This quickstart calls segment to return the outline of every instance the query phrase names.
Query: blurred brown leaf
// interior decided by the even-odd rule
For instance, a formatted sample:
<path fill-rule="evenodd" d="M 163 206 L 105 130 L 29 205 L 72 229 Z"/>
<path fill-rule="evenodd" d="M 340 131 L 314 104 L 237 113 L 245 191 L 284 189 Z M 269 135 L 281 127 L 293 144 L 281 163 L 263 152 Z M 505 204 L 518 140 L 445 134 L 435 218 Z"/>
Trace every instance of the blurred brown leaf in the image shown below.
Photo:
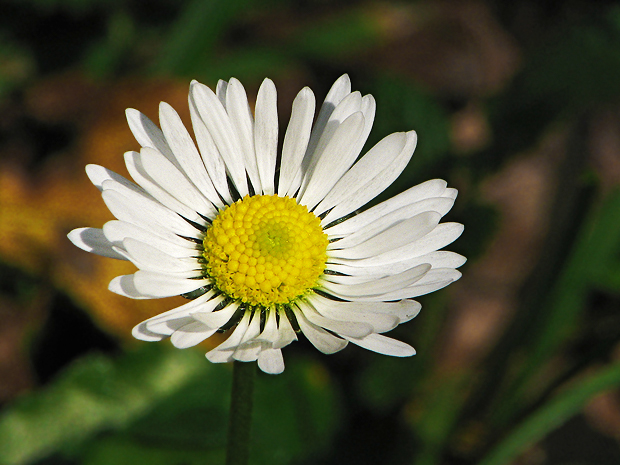
<path fill-rule="evenodd" d="M 122 154 L 126 151 L 140 149 L 127 126 L 124 114 L 125 107 L 135 107 L 157 121 L 157 106 L 160 100 L 168 101 L 188 122 L 187 95 L 188 85 L 169 81 L 131 80 L 108 86 L 98 86 L 74 75 L 54 78 L 30 89 L 26 97 L 33 116 L 45 121 L 69 121 L 76 126 L 81 134 L 70 153 L 49 158 L 37 177 L 13 162 L 0 162 L 0 254 L 4 260 L 33 275 L 43 277 L 68 294 L 82 307 L 89 310 L 102 327 L 124 340 L 131 339 L 131 328 L 140 321 L 185 302 L 182 298 L 136 301 L 115 294 L 107 290 L 109 281 L 116 276 L 133 272 L 136 268 L 130 263 L 101 257 L 79 250 L 68 241 L 66 235 L 72 228 L 84 226 L 100 227 L 107 221 L 113 219 L 96 189 L 89 181 L 83 167 L 89 163 L 101 164 L 127 177 Z"/>
<path fill-rule="evenodd" d="M 473 0 L 463 1 L 442 0 L 435 2 L 418 2 L 408 5 L 396 4 L 384 5 L 377 16 L 389 40 L 374 53 L 372 58 L 385 69 L 400 72 L 417 80 L 434 91 L 466 98 L 491 94 L 502 88 L 519 67 L 520 55 L 516 42 L 501 26 L 485 3 Z"/>

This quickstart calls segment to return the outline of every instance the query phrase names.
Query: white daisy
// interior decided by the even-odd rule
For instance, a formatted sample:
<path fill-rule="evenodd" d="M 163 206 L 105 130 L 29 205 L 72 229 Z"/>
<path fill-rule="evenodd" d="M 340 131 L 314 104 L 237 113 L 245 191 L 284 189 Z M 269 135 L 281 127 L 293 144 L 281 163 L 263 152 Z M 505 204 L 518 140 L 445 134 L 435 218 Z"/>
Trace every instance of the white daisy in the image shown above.
<path fill-rule="evenodd" d="M 296 96 L 280 156 L 278 152 L 278 122 L 275 85 L 267 78 L 260 87 L 253 116 L 243 86 L 238 80 L 219 81 L 216 92 L 195 81 L 190 84 L 189 103 L 196 146 L 175 110 L 165 103 L 160 103 L 160 128 L 133 108 L 126 111 L 131 130 L 142 148 L 125 154 L 126 167 L 137 185 L 103 167 L 89 164 L 85 170 L 115 218 L 100 229 L 80 227 L 69 234 L 70 241 L 88 252 L 133 262 L 139 271 L 114 278 L 108 287 L 111 291 L 137 300 L 183 295 L 192 301 L 141 323 L 132 330 L 135 337 L 149 342 L 169 337 L 177 348 L 194 346 L 217 332 L 229 332 L 228 338 L 205 355 L 211 362 L 254 361 L 267 373 L 280 373 L 285 369 L 281 349 L 302 334 L 320 351 L 327 354 L 339 351 L 350 342 L 375 352 L 395 356 L 410 356 L 416 352 L 410 345 L 381 335 L 417 315 L 421 305 L 412 298 L 437 290 L 458 279 L 465 257 L 441 249 L 459 237 L 464 227 L 456 223 L 438 223 L 453 205 L 457 192 L 441 180 L 430 180 L 362 212 L 354 214 L 398 178 L 412 156 L 417 140 L 415 131 L 388 135 L 358 160 L 375 118 L 374 97 L 353 92 L 347 74 L 332 86 L 313 125 L 316 98 L 308 87 Z"/>

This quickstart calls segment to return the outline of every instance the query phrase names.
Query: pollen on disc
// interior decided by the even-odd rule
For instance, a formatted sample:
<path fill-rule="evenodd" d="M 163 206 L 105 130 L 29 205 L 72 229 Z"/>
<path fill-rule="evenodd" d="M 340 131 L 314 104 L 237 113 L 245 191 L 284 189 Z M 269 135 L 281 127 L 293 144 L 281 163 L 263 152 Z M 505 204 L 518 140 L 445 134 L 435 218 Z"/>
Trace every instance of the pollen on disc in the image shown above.
<path fill-rule="evenodd" d="M 216 287 L 225 294 L 248 304 L 266 307 L 278 304 L 286 304 L 305 294 L 315 286 L 319 277 L 325 269 L 328 240 L 320 224 L 320 220 L 304 206 L 300 205 L 292 198 L 273 195 L 245 196 L 219 213 L 206 233 L 203 241 L 206 275 L 213 279 Z"/>

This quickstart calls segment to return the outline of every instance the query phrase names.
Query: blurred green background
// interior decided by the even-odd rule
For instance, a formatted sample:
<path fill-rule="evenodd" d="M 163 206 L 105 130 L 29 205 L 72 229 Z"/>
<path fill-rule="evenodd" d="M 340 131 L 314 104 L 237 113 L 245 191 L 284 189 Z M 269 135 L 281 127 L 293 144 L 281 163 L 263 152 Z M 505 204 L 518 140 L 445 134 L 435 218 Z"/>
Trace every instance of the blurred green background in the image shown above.
<path fill-rule="evenodd" d="M 278 87 L 280 124 L 286 124 L 295 93 L 308 84 L 321 100 L 337 76 L 349 72 L 355 89 L 375 95 L 378 113 L 368 147 L 391 132 L 416 129 L 420 143 L 408 168 L 382 199 L 432 177 L 442 177 L 461 192 L 447 220 L 465 223 L 465 234 L 449 248 L 469 257 L 462 279 L 445 290 L 421 298 L 423 313 L 390 334 L 417 347 L 418 356 L 398 360 L 351 347 L 324 357 L 303 340 L 285 349 L 286 371 L 280 376 L 258 375 L 251 456 L 253 464 L 500 464 L 607 465 L 620 461 L 620 1 L 425 1 L 229 0 L 225 1 L 1 0 L 0 17 L 0 465 L 218 464 L 223 462 L 231 367 L 210 365 L 202 355 L 209 347 L 179 351 L 167 342 L 148 344 L 130 340 L 130 327 L 147 317 L 176 305 L 174 301 L 135 302 L 107 292 L 108 280 L 132 267 L 83 253 L 68 242 L 65 234 L 75 226 L 98 226 L 112 218 L 82 171 L 86 163 L 100 163 L 125 175 L 121 153 L 138 147 L 127 128 L 123 109 L 134 106 L 156 120 L 159 100 L 170 102 L 187 121 L 187 91 L 191 78 L 211 86 L 232 76 L 242 80 L 252 99 L 263 77 L 271 77 Z"/>

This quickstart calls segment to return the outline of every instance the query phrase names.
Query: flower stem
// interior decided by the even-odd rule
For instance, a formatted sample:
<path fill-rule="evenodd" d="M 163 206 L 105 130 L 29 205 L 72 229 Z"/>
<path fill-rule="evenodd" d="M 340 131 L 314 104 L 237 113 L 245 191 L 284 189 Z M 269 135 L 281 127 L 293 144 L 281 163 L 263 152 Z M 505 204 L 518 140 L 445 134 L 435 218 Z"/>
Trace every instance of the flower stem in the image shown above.
<path fill-rule="evenodd" d="M 233 378 L 229 418 L 228 437 L 226 456 L 226 465 L 247 465 L 249 460 L 249 454 L 251 423 L 251 418 L 253 399 L 254 373 L 256 369 L 255 363 L 234 361 L 233 364 Z"/>

